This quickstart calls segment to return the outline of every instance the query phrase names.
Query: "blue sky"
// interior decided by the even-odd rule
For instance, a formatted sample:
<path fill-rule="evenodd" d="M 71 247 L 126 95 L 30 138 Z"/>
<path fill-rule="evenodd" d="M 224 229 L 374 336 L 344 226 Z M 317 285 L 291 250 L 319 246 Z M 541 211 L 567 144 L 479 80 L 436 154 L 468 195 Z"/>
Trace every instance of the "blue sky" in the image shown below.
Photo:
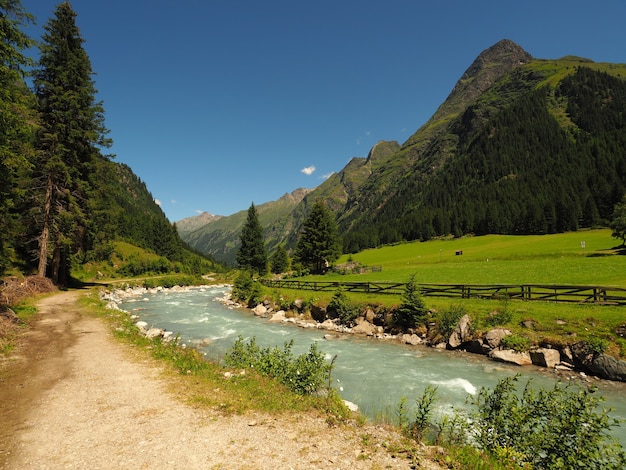
<path fill-rule="evenodd" d="M 102 99 L 117 161 L 128 164 L 146 185 L 172 222 L 206 211 L 225 216 L 275 199 L 300 187 L 314 188 L 356 156 L 363 158 L 380 139 L 403 142 L 433 114 L 477 55 L 501 39 L 510 38 L 536 58 L 557 58 L 571 54 L 602 62 L 626 63 L 626 3 L 622 0 L 433 1 L 403 0 L 371 1 L 235 0 L 71 0 L 94 71 L 98 98 Z M 37 40 L 59 1 L 45 0 L 21 0 L 25 9 L 37 17 L 37 26 L 28 31 Z"/>

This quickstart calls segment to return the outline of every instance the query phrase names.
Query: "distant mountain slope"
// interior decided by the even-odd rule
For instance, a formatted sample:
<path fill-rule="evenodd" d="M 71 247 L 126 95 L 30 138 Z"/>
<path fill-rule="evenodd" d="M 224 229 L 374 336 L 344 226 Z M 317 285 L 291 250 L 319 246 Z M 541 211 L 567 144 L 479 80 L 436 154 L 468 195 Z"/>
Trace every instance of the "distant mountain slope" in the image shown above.
<path fill-rule="evenodd" d="M 346 253 L 403 240 L 426 239 L 440 235 L 474 233 L 550 233 L 606 223 L 614 205 L 626 191 L 626 65 L 597 63 L 573 55 L 554 60 L 535 59 L 511 40 L 503 40 L 479 54 L 432 117 L 404 143 L 380 142 L 373 147 L 367 158 L 354 158 L 341 170 L 303 197 L 299 203 L 275 217 L 262 220 L 269 248 L 284 242 L 288 248 L 295 245 L 302 222 L 315 202 L 322 199 L 336 214 Z M 236 247 L 232 240 L 236 229 L 228 233 L 213 231 L 214 240 L 224 251 L 219 255 L 233 259 Z M 184 237 L 195 248 L 206 251 L 192 239 Z M 242 214 L 235 224 L 244 223 Z"/>
<path fill-rule="evenodd" d="M 211 220 L 207 223 L 193 231 L 187 232 L 181 230 L 178 221 L 177 226 L 182 239 L 192 247 L 201 252 L 210 255 L 219 261 L 234 265 L 236 253 L 240 244 L 239 234 L 247 216 L 247 208 L 232 215 Z M 288 215 L 302 200 L 310 190 L 301 188 L 284 195 L 278 200 L 256 206 L 260 223 L 265 227 L 272 227 L 266 229 L 266 236 L 276 240 L 283 239 L 291 230 Z M 195 223 L 194 219 L 202 216 L 188 218 L 183 225 L 190 226 Z"/>
<path fill-rule="evenodd" d="M 209 212 L 204 212 L 196 216 L 186 218 L 176 222 L 177 227 L 178 231 L 181 235 L 193 232 L 197 230 L 214 221 L 219 220 L 222 216 L 210 214 Z"/>

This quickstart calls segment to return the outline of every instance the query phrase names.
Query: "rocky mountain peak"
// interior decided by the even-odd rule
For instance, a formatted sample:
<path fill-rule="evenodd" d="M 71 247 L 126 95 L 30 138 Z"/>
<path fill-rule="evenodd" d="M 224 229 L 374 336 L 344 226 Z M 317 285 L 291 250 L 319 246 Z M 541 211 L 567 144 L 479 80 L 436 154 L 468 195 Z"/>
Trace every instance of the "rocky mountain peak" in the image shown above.
<path fill-rule="evenodd" d="M 503 39 L 492 46 L 482 51 L 461 77 L 460 82 L 471 78 L 481 74 L 487 74 L 491 76 L 497 75 L 499 76 L 509 71 L 518 66 L 530 61 L 534 58 L 520 46 L 508 39 Z"/>

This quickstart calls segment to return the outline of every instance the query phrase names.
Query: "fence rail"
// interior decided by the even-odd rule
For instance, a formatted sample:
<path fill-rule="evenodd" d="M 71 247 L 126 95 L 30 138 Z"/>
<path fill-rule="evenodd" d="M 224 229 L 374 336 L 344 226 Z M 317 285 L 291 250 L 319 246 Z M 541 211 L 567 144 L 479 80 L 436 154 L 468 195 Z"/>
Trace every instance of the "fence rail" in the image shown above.
<path fill-rule="evenodd" d="M 569 285 L 548 285 L 534 284 L 512 285 L 482 285 L 460 284 L 417 284 L 423 296 L 470 298 L 497 299 L 509 298 L 530 301 L 541 301 L 575 303 L 589 303 L 607 305 L 626 305 L 626 288 L 599 286 Z M 302 290 L 325 291 L 335 291 L 339 289 L 349 292 L 357 292 L 373 294 L 390 294 L 399 295 L 403 293 L 407 283 L 375 282 L 306 281 L 302 280 L 269 280 L 265 279 L 260 281 L 268 287 Z"/>

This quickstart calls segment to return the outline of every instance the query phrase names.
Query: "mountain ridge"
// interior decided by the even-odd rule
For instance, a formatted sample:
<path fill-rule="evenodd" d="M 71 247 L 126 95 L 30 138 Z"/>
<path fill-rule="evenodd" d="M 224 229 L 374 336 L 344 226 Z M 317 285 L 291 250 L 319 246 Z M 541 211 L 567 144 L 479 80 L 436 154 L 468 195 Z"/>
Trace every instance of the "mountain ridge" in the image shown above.
<path fill-rule="evenodd" d="M 626 68 L 623 64 L 597 64 L 587 59 L 570 56 L 559 59 L 536 59 L 512 41 L 504 39 L 481 52 L 469 66 L 431 118 L 403 143 L 380 141 L 373 146 L 366 158 L 352 158 L 346 166 L 304 196 L 301 202 L 290 211 L 263 222 L 269 250 L 281 243 L 293 248 L 298 237 L 299 227 L 314 203 L 322 199 L 336 214 L 340 229 L 344 236 L 344 251 L 353 252 L 363 248 L 406 239 L 425 238 L 450 233 L 460 234 L 477 228 L 472 220 L 455 221 L 463 218 L 452 205 L 461 205 L 432 186 L 457 170 L 458 165 L 473 166 L 466 155 L 474 151 L 471 143 L 485 139 L 482 135 L 489 124 L 521 101 L 525 107 L 535 107 L 535 113 L 547 121 L 545 126 L 557 133 L 564 132 L 573 140 L 590 131 L 589 138 L 608 139 L 601 130 L 587 131 L 573 121 L 571 107 L 576 98 L 567 94 L 564 83 L 567 77 L 576 76 L 578 81 L 588 80 L 592 85 L 572 85 L 587 88 L 601 82 L 619 99 Z M 607 216 L 606 206 L 618 196 L 614 195 L 606 201 L 597 201 L 602 197 L 579 181 L 579 190 L 595 199 L 590 202 L 563 202 L 572 212 L 581 213 L 577 205 L 602 206 L 602 217 L 591 217 L 597 221 Z M 589 67 L 596 72 L 618 77 L 621 81 L 613 83 L 601 78 L 586 78 L 574 75 L 580 67 Z M 533 115 L 518 109 L 529 121 L 515 127 L 515 133 L 534 132 Z M 618 180 L 600 176 L 613 194 L 622 190 Z M 617 174 L 626 173 L 618 155 L 613 152 L 610 157 Z M 457 188 L 467 176 L 456 176 L 448 193 L 459 195 Z M 490 197 L 499 204 L 520 204 L 498 196 L 495 188 Z M 561 225 L 575 226 L 576 224 L 554 224 L 546 222 L 534 224 L 550 231 Z M 547 213 L 554 211 L 549 202 L 535 203 Z M 483 226 L 501 230 L 506 224 L 485 222 Z M 489 154 L 489 165 L 498 167 L 498 156 Z M 493 205 L 491 200 L 480 195 L 483 205 Z M 544 90 L 545 98 L 535 99 L 537 90 Z M 550 151 L 536 145 L 532 151 L 542 153 Z M 584 170 L 594 179 L 593 170 L 587 165 Z M 475 189 L 463 197 L 478 197 Z M 463 203 L 470 211 L 481 212 L 475 207 Z M 517 151 L 503 143 L 505 152 Z M 527 142 L 523 140 L 514 145 L 525 147 Z M 512 117 L 502 125 L 510 126 Z M 558 165 L 566 165 L 561 161 L 554 161 Z M 421 227 L 404 228 L 417 224 Z M 529 227 L 525 222 L 519 227 Z M 523 168 L 514 171 L 528 171 Z"/>

